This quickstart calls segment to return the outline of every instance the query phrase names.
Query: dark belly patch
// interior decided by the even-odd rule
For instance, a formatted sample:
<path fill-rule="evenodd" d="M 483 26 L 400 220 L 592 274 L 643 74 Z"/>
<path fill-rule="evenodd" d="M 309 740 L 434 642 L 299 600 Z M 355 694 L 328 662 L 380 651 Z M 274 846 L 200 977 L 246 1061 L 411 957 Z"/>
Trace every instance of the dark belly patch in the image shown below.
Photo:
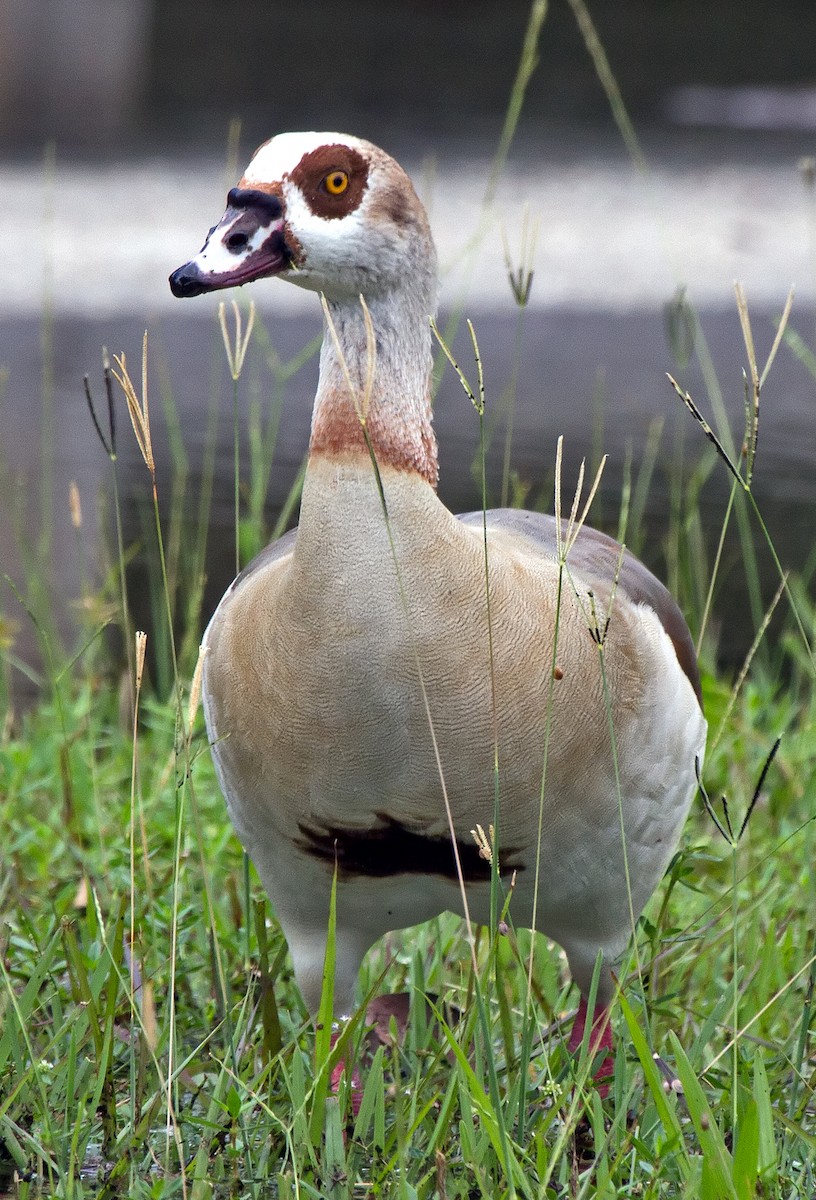
<path fill-rule="evenodd" d="M 376 824 L 368 829 L 352 828 L 322 824 L 299 823 L 301 838 L 295 843 L 298 849 L 323 862 L 333 870 L 336 863 L 339 878 L 362 877 L 384 878 L 402 874 L 433 875 L 454 880 L 458 878 L 455 855 L 449 835 L 431 836 L 416 831 L 386 814 L 376 814 Z M 482 856 L 474 840 L 456 840 L 463 876 L 466 882 L 490 881 L 491 864 Z M 500 847 L 501 874 L 524 870 L 518 849 Z"/>

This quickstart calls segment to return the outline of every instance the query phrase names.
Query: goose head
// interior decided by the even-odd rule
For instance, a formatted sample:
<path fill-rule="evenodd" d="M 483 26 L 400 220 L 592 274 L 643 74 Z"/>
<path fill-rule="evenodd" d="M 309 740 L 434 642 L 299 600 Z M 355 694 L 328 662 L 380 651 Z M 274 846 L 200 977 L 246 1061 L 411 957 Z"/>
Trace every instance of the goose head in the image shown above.
<path fill-rule="evenodd" d="M 276 275 L 305 288 L 324 293 L 330 302 L 384 297 L 414 281 L 431 309 L 436 276 L 436 258 L 426 214 L 406 173 L 389 155 L 367 141 L 337 133 L 282 133 L 259 147 L 236 187 L 228 192 L 226 212 L 209 233 L 200 253 L 170 275 L 170 288 L 176 297 L 190 297 Z"/>

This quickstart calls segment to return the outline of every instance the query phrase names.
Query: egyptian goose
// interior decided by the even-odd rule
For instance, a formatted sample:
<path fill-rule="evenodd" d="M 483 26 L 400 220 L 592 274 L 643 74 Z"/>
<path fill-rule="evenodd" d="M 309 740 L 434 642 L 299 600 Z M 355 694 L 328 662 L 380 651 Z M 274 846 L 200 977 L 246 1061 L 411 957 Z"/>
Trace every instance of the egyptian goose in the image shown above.
<path fill-rule="evenodd" d="M 483 514 L 453 516 L 436 496 L 437 456 L 430 406 L 431 331 L 437 288 L 436 254 L 426 215 L 407 175 L 392 158 L 369 142 L 336 133 L 284 133 L 259 147 L 199 254 L 169 277 L 173 294 L 185 298 L 274 275 L 325 296 L 327 315 L 299 527 L 265 549 L 232 583 L 205 632 L 204 707 L 212 751 L 232 822 L 260 875 L 288 940 L 298 985 L 312 1015 L 319 1009 L 332 879 L 337 869 L 335 1011 L 338 1019 L 352 1013 L 360 961 L 380 935 L 463 907 L 457 856 L 473 921 L 489 922 L 490 870 L 469 831 L 494 822 L 494 729 L 499 771 L 499 864 L 503 881 L 516 874 L 509 917 L 518 925 L 531 925 L 537 880 L 536 928 L 563 946 L 582 998 L 570 1045 L 580 1045 L 596 959 L 602 954 L 593 1044 L 612 1047 L 605 1012 L 613 996 L 613 971 L 674 850 L 692 798 L 706 735 L 695 652 L 685 621 L 669 593 L 638 561 L 601 533 L 584 527 L 569 555 L 560 590 L 555 519 L 532 512 L 499 510 L 486 513 L 491 633 L 488 637 Z M 457 841 L 455 857 L 442 780 Z M 601 653 L 596 628 L 608 623 Z"/>

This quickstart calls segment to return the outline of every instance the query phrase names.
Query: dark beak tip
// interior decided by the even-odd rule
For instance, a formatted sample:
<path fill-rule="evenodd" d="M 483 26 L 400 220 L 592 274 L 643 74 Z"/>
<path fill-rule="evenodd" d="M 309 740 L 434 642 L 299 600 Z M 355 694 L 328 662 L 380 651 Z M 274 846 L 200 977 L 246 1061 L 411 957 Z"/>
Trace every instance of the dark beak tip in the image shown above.
<path fill-rule="evenodd" d="M 172 294 L 178 298 L 189 298 L 202 294 L 210 289 L 203 283 L 200 273 L 196 267 L 189 263 L 180 267 L 169 276 L 169 283 Z"/>

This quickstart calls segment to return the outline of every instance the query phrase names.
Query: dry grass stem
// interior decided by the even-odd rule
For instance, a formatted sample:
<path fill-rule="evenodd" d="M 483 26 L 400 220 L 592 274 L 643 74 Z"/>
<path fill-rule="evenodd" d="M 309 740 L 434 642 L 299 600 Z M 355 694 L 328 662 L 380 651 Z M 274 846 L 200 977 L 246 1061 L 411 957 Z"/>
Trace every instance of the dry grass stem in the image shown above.
<path fill-rule="evenodd" d="M 478 414 L 483 416 L 485 404 L 484 383 L 482 361 L 473 325 L 470 319 L 466 320 L 473 347 L 477 369 L 478 385 L 477 383 L 478 394 L 473 388 L 443 338 L 433 317 L 429 318 L 431 329 L 448 361 L 453 368 L 463 388 Z"/>
<path fill-rule="evenodd" d="M 82 528 L 82 512 L 79 489 L 75 480 L 71 480 L 69 484 L 69 506 L 71 522 L 74 529 L 78 530 Z"/>
<path fill-rule="evenodd" d="M 735 283 L 735 289 L 737 306 L 748 362 L 748 371 L 745 375 L 746 386 L 745 407 L 745 429 L 742 453 L 746 463 L 744 475 L 740 465 L 734 462 L 718 436 L 702 414 L 688 391 L 682 389 L 672 375 L 667 373 L 667 377 L 677 395 L 683 402 L 712 444 L 733 477 L 745 491 L 750 492 L 758 441 L 760 395 L 785 333 L 794 297 L 794 288 L 789 290 L 773 344 L 763 370 L 759 371 L 746 297 L 741 284 Z"/>
<path fill-rule="evenodd" d="M 749 370 L 745 385 L 745 427 L 742 453 L 746 461 L 746 482 L 750 484 L 757 450 L 759 419 L 760 381 L 755 348 L 746 298 L 741 284 L 737 282 L 735 288 L 737 307 L 748 360 Z"/>
<path fill-rule="evenodd" d="M 748 359 L 751 381 L 754 391 L 759 392 L 759 374 L 757 365 L 755 348 L 745 292 L 741 283 L 737 281 L 734 285 L 739 318 Z"/>
<path fill-rule="evenodd" d="M 475 362 L 477 370 L 477 377 L 478 399 L 474 399 L 473 402 L 477 412 L 480 417 L 484 414 L 485 408 L 485 394 L 483 364 L 475 332 L 474 325 L 469 317 L 466 322 L 470 336 L 473 349 Z"/>
<path fill-rule="evenodd" d="M 83 911 L 88 907 L 89 889 L 87 877 L 83 875 L 80 880 L 72 902 L 72 908 L 79 911 Z"/>
<path fill-rule="evenodd" d="M 787 993 L 796 982 L 816 964 L 816 954 L 813 954 L 795 974 L 790 977 L 752 1017 L 726 1044 L 708 1063 L 700 1072 L 700 1077 L 706 1076 L 716 1065 L 748 1031 L 781 997 Z"/>
<path fill-rule="evenodd" d="M 325 319 L 357 417 L 362 427 L 366 428 L 376 369 L 376 338 L 370 312 L 364 297 L 361 293 L 359 299 L 363 315 L 366 337 L 366 368 L 363 392 L 361 397 L 357 387 L 353 384 L 349 369 L 325 295 L 321 293 L 321 303 Z"/>
<path fill-rule="evenodd" d="M 486 834 L 482 825 L 477 823 L 476 827 L 470 831 L 473 838 L 479 850 L 479 856 L 492 865 L 494 855 L 495 835 L 494 825 L 489 825 L 489 834 Z"/>
<path fill-rule="evenodd" d="M 191 684 L 187 716 L 188 736 L 191 736 L 200 701 L 205 658 L 207 653 L 207 647 L 203 642 L 200 647 Z"/>
<path fill-rule="evenodd" d="M 149 1049 L 154 1055 L 158 1047 L 159 1039 L 159 1033 L 152 982 L 148 979 L 142 981 L 140 992 L 140 1004 L 141 1026 Z"/>
<path fill-rule="evenodd" d="M 246 329 L 242 330 L 242 319 L 240 307 L 234 299 L 231 303 L 234 316 L 235 327 L 234 340 L 230 339 L 226 316 L 226 305 L 221 301 L 218 310 L 218 317 L 232 381 L 237 382 L 241 375 L 249 343 L 255 320 L 256 310 L 254 301 L 250 301 Z"/>
<path fill-rule="evenodd" d="M 789 319 L 794 296 L 794 287 L 789 290 L 784 308 L 778 324 L 775 338 L 763 370 L 759 372 L 745 291 L 738 281 L 735 286 L 737 307 L 749 365 L 749 374 L 746 378 L 745 431 L 743 451 L 746 459 L 746 485 L 750 487 L 756 458 L 758 438 L 760 394 L 775 358 Z"/>
<path fill-rule="evenodd" d="M 136 661 L 135 682 L 137 697 L 141 688 L 143 675 L 146 651 L 147 633 L 138 630 L 135 635 Z"/>
<path fill-rule="evenodd" d="M 148 335 L 146 330 L 143 339 L 142 362 L 142 398 L 140 402 L 127 368 L 125 353 L 113 356 L 116 367 L 111 371 L 124 392 L 132 425 L 141 454 L 151 476 L 155 478 L 155 463 L 153 452 L 150 427 L 147 382 L 147 367 Z"/>
<path fill-rule="evenodd" d="M 321 302 L 328 331 L 334 345 L 348 389 L 364 434 L 376 480 L 392 557 L 395 567 L 402 608 L 410 622 L 410 615 L 398 556 L 396 551 L 380 469 L 366 427 L 367 412 L 370 399 L 370 387 L 373 382 L 375 366 L 376 342 L 370 312 L 363 296 L 359 296 L 365 325 L 367 346 L 366 381 L 367 390 L 361 400 L 351 380 L 347 362 L 341 348 L 336 329 L 325 295 L 321 292 Z M 439 778 L 459 885 L 470 953 L 474 972 L 478 973 L 473 927 L 456 834 L 443 766 L 420 659 L 416 644 L 412 644 L 413 654 Z"/>
<path fill-rule="evenodd" d="M 563 435 L 559 435 L 556 450 L 554 510 L 555 508 L 557 554 L 560 561 L 565 562 L 585 522 L 599 486 L 609 455 L 604 455 L 600 460 L 597 471 L 580 515 L 578 515 L 585 473 L 585 459 L 581 461 L 566 531 L 562 531 L 562 491 L 561 487 L 563 458 Z"/>
<path fill-rule="evenodd" d="M 781 317 L 778 323 L 776 335 L 766 363 L 760 375 L 759 383 L 761 388 L 764 385 L 786 331 L 795 294 L 795 287 L 792 285 L 788 293 Z"/>

